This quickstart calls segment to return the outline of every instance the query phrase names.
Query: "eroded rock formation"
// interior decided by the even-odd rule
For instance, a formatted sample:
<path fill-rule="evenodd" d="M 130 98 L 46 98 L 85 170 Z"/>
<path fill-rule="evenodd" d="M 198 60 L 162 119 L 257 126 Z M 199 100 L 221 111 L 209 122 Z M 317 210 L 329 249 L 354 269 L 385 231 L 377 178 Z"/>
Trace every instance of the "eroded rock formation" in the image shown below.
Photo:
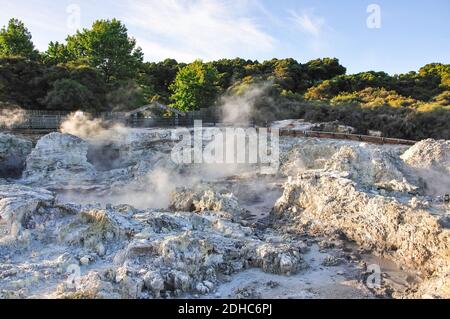
<path fill-rule="evenodd" d="M 16 177 L 20 177 L 25 166 L 25 162 L 26 158 L 32 150 L 32 142 L 26 139 L 22 138 L 9 134 L 0 133 L 0 178 Z"/>
<path fill-rule="evenodd" d="M 390 292 L 372 290 L 374 294 L 398 297 L 449 297 L 449 262 L 450 258 L 449 207 L 445 200 L 450 178 L 448 141 L 425 140 L 412 147 L 375 145 L 355 142 L 323 139 L 282 137 L 280 141 L 281 166 L 277 175 L 262 177 L 250 166 L 248 174 L 227 179 L 237 173 L 234 169 L 208 179 L 196 166 L 172 163 L 170 154 L 176 142 L 171 130 L 128 130 L 116 136 L 103 135 L 102 139 L 80 138 L 69 134 L 53 133 L 40 139 L 32 152 L 30 143 L 17 140 L 0 149 L 6 154 L 16 154 L 15 145 L 23 146 L 20 157 L 27 160 L 23 179 L 0 182 L 0 297 L 115 298 L 165 298 L 214 294 L 233 276 L 255 268 L 265 274 L 303 277 L 311 269 L 334 268 L 347 270 L 352 281 L 363 287 L 367 269 L 358 249 L 389 258 L 404 268 L 417 272 L 418 280 L 400 291 L 389 286 Z M 268 204 L 263 200 L 276 184 L 281 184 L 283 195 L 266 212 L 259 212 Z M 313 245 L 318 245 L 318 257 L 307 257 Z M 258 296 L 257 292 L 238 291 L 235 296 Z M 367 288 L 351 292 L 370 296 Z M 345 244 L 355 242 L 358 248 L 345 249 Z M 136 208 L 130 205 L 131 201 L 143 204 Z M 68 192 L 73 195 L 69 200 L 63 196 Z M 249 222 L 251 214 L 259 219 Z"/>
<path fill-rule="evenodd" d="M 313 234 L 329 235 L 339 234 L 363 247 L 379 254 L 386 255 L 404 267 L 422 272 L 424 281 L 417 289 L 425 295 L 449 297 L 450 231 L 448 227 L 449 206 L 437 197 L 433 198 L 417 194 L 425 194 L 429 186 L 423 184 L 419 178 L 421 170 L 415 170 L 416 167 L 440 170 L 440 180 L 450 178 L 445 171 L 447 143 L 443 141 L 428 140 L 419 143 L 401 155 L 398 148 L 388 151 L 372 146 L 365 145 L 341 146 L 319 169 L 311 170 L 303 168 L 285 184 L 283 196 L 277 201 L 271 216 L 273 222 L 283 228 L 306 230 Z M 424 150 L 429 157 L 424 161 Z M 441 189 L 442 195 L 446 189 Z"/>

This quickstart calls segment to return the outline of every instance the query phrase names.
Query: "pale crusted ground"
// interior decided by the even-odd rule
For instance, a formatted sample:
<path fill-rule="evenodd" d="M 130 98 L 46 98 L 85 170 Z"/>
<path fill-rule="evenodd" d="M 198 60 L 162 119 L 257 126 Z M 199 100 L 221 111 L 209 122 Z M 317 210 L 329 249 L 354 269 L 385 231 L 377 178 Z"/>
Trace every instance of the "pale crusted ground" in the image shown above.
<path fill-rule="evenodd" d="M 2 180 L 0 187 L 0 293 L 2 298 L 156 298 L 200 297 L 217 298 L 312 298 L 449 297 L 449 255 L 448 204 L 444 203 L 442 195 L 449 193 L 449 142 L 426 140 L 409 149 L 404 146 L 381 146 L 346 141 L 293 138 L 281 138 L 281 171 L 275 176 L 260 176 L 255 167 L 201 167 L 174 164 L 170 159 L 170 151 L 176 142 L 167 130 L 132 130 L 112 140 L 92 141 L 55 133 L 42 138 L 26 159 L 27 167 L 21 180 Z M 379 265 L 381 286 L 367 286 L 373 265 Z"/>

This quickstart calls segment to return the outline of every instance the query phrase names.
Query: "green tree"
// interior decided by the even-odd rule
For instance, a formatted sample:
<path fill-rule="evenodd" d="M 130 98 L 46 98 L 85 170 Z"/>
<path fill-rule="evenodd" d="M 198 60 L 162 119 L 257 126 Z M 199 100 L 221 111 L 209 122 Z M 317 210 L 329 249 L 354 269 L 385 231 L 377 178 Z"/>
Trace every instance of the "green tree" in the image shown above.
<path fill-rule="evenodd" d="M 161 62 L 151 62 L 143 63 L 139 73 L 138 83 L 146 94 L 148 98 L 152 99 L 153 97 L 157 96 L 163 103 L 167 103 L 169 101 L 170 93 L 169 88 L 170 84 L 174 82 L 177 73 L 180 67 L 184 67 L 186 64 L 179 64 L 175 59 L 167 59 Z"/>
<path fill-rule="evenodd" d="M 100 111 L 102 106 L 98 100 L 91 91 L 91 90 L 82 84 L 74 80 L 68 79 L 63 79 L 55 82 L 52 90 L 49 91 L 44 101 L 44 103 L 48 109 L 63 110 L 75 110 Z"/>
<path fill-rule="evenodd" d="M 239 58 L 233 59 L 221 59 L 217 61 L 210 62 L 218 71 L 220 75 L 219 84 L 222 90 L 222 91 L 226 91 L 233 83 L 238 81 L 242 79 L 248 75 L 254 75 L 246 67 L 254 64 L 254 62 L 250 60 L 246 60 Z"/>
<path fill-rule="evenodd" d="M 101 71 L 107 83 L 116 83 L 137 77 L 138 71 L 143 60 L 143 54 L 141 49 L 137 47 L 135 39 L 128 36 L 127 28 L 119 20 L 114 19 L 110 20 L 101 20 L 94 22 L 92 28 L 79 31 L 73 36 L 68 36 L 66 47 L 67 52 L 63 51 L 62 58 L 66 58 L 83 62 L 92 67 L 96 68 Z"/>
<path fill-rule="evenodd" d="M 43 55 L 43 59 L 46 63 L 55 64 L 63 64 L 75 59 L 76 58 L 69 53 L 67 46 L 58 42 L 55 42 L 51 41 L 47 50 Z"/>
<path fill-rule="evenodd" d="M 277 60 L 274 64 L 273 73 L 272 71 L 273 76 L 278 84 L 285 90 L 294 92 L 301 90 L 302 86 L 303 78 L 302 67 L 296 60 L 292 59 L 287 59 Z"/>
<path fill-rule="evenodd" d="M 10 19 L 7 28 L 5 25 L 0 31 L 0 57 L 22 57 L 27 59 L 34 60 L 39 57 L 39 53 L 35 48 L 33 43 L 31 34 L 25 26 L 24 23 L 17 19 Z"/>
<path fill-rule="evenodd" d="M 311 85 L 318 81 L 331 79 L 337 76 L 346 74 L 346 68 L 339 64 L 339 60 L 335 58 L 325 58 L 323 59 L 318 59 L 309 61 L 305 66 L 306 67 L 306 71 L 311 81 Z"/>
<path fill-rule="evenodd" d="M 419 75 L 422 76 L 426 76 L 430 75 L 438 77 L 440 79 L 442 87 L 445 89 L 449 89 L 450 87 L 450 64 L 435 63 L 431 63 L 424 66 L 419 70 Z"/>
<path fill-rule="evenodd" d="M 180 69 L 176 77 L 175 82 L 169 87 L 173 93 L 171 99 L 173 102 L 172 106 L 182 111 L 196 110 L 196 109 L 209 107 L 213 105 L 219 91 L 218 83 L 219 75 L 216 69 L 211 64 L 205 64 L 200 59 Z"/>
<path fill-rule="evenodd" d="M 7 58 L 0 58 L 0 86 L 3 87 L 2 101 L 18 105 L 24 108 L 39 109 L 42 105 L 39 100 L 44 97 L 49 87 L 45 77 L 45 67 L 40 63 L 26 59 L 22 57 L 9 57 Z"/>

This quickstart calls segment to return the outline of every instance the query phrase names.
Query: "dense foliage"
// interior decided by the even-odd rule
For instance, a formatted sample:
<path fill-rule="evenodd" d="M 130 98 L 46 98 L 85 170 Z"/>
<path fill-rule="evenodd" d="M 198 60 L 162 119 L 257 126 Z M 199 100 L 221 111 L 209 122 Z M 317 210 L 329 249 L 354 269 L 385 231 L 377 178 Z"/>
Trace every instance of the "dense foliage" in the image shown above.
<path fill-rule="evenodd" d="M 31 34 L 22 22 L 16 19 L 10 19 L 8 26 L 3 27 L 0 31 L 0 57 L 11 56 L 19 56 L 24 57 L 28 59 L 36 59 L 38 56 L 38 51 L 34 49 L 34 45 L 31 40 L 32 37 Z"/>
<path fill-rule="evenodd" d="M 217 97 L 219 90 L 217 85 L 219 77 L 218 72 L 215 68 L 207 64 L 202 63 L 202 61 L 198 60 L 180 69 L 177 74 L 174 81 L 169 87 L 173 94 L 170 98 L 173 102 L 172 106 L 180 110 L 185 112 L 197 109 L 198 108 L 206 108 L 213 105 Z"/>
<path fill-rule="evenodd" d="M 110 111 L 121 111 L 135 108 L 156 100 L 184 111 L 221 106 L 225 97 L 259 93 L 250 100 L 254 105 L 253 120 L 260 123 L 283 118 L 304 118 L 311 121 L 336 121 L 353 126 L 362 134 L 370 130 L 380 130 L 387 136 L 416 139 L 429 137 L 450 139 L 450 64 L 428 63 L 416 72 L 396 75 L 371 71 L 354 74 L 346 74 L 346 69 L 334 58 L 326 58 L 300 63 L 294 59 L 274 59 L 262 62 L 237 58 L 206 62 L 198 60 L 190 64 L 179 63 L 171 58 L 160 62 L 143 62 L 143 53 L 122 23 L 117 20 L 98 20 L 89 28 L 67 37 L 65 43 L 51 42 L 46 52 L 39 53 L 34 47 L 31 35 L 22 22 L 12 18 L 7 25 L 0 30 L 0 101 L 19 106 L 26 109 Z"/>
<path fill-rule="evenodd" d="M 111 83 L 122 80 L 135 78 L 143 59 L 143 54 L 140 48 L 136 48 L 136 41 L 128 36 L 126 27 L 119 20 L 102 20 L 94 22 L 92 28 L 79 31 L 73 36 L 69 36 L 66 40 L 65 48 L 61 49 L 63 53 L 63 61 L 74 61 L 83 62 L 90 66 L 99 70 L 107 83 Z"/>

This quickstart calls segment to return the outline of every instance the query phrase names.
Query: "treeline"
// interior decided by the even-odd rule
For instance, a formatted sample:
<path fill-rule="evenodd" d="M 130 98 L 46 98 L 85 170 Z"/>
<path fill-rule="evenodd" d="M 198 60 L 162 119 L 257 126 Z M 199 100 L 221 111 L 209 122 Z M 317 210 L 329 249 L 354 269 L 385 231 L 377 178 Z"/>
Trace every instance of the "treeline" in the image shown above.
<path fill-rule="evenodd" d="M 347 75 L 346 68 L 333 58 L 318 59 L 302 64 L 293 59 L 274 59 L 262 62 L 242 59 L 225 59 L 205 63 L 199 60 L 189 64 L 179 63 L 171 58 L 161 62 L 144 62 L 142 52 L 133 38 L 129 37 L 127 29 L 119 20 L 98 20 L 89 28 L 67 37 L 65 43 L 51 42 L 46 52 L 38 52 L 33 45 L 31 34 L 20 20 L 12 19 L 0 31 L 0 102 L 3 107 L 15 105 L 28 109 L 106 111 L 130 110 L 156 100 L 184 111 L 196 109 L 218 107 L 223 101 L 222 96 L 241 96 L 244 100 L 249 91 L 260 91 L 251 101 L 255 105 L 252 117 L 257 123 L 286 118 L 304 118 L 311 121 L 337 121 L 356 127 L 361 134 L 371 130 L 380 130 L 387 136 L 417 139 L 429 137 L 450 139 L 450 64 L 429 63 L 416 72 L 392 76 L 383 72 L 369 72 Z"/>

